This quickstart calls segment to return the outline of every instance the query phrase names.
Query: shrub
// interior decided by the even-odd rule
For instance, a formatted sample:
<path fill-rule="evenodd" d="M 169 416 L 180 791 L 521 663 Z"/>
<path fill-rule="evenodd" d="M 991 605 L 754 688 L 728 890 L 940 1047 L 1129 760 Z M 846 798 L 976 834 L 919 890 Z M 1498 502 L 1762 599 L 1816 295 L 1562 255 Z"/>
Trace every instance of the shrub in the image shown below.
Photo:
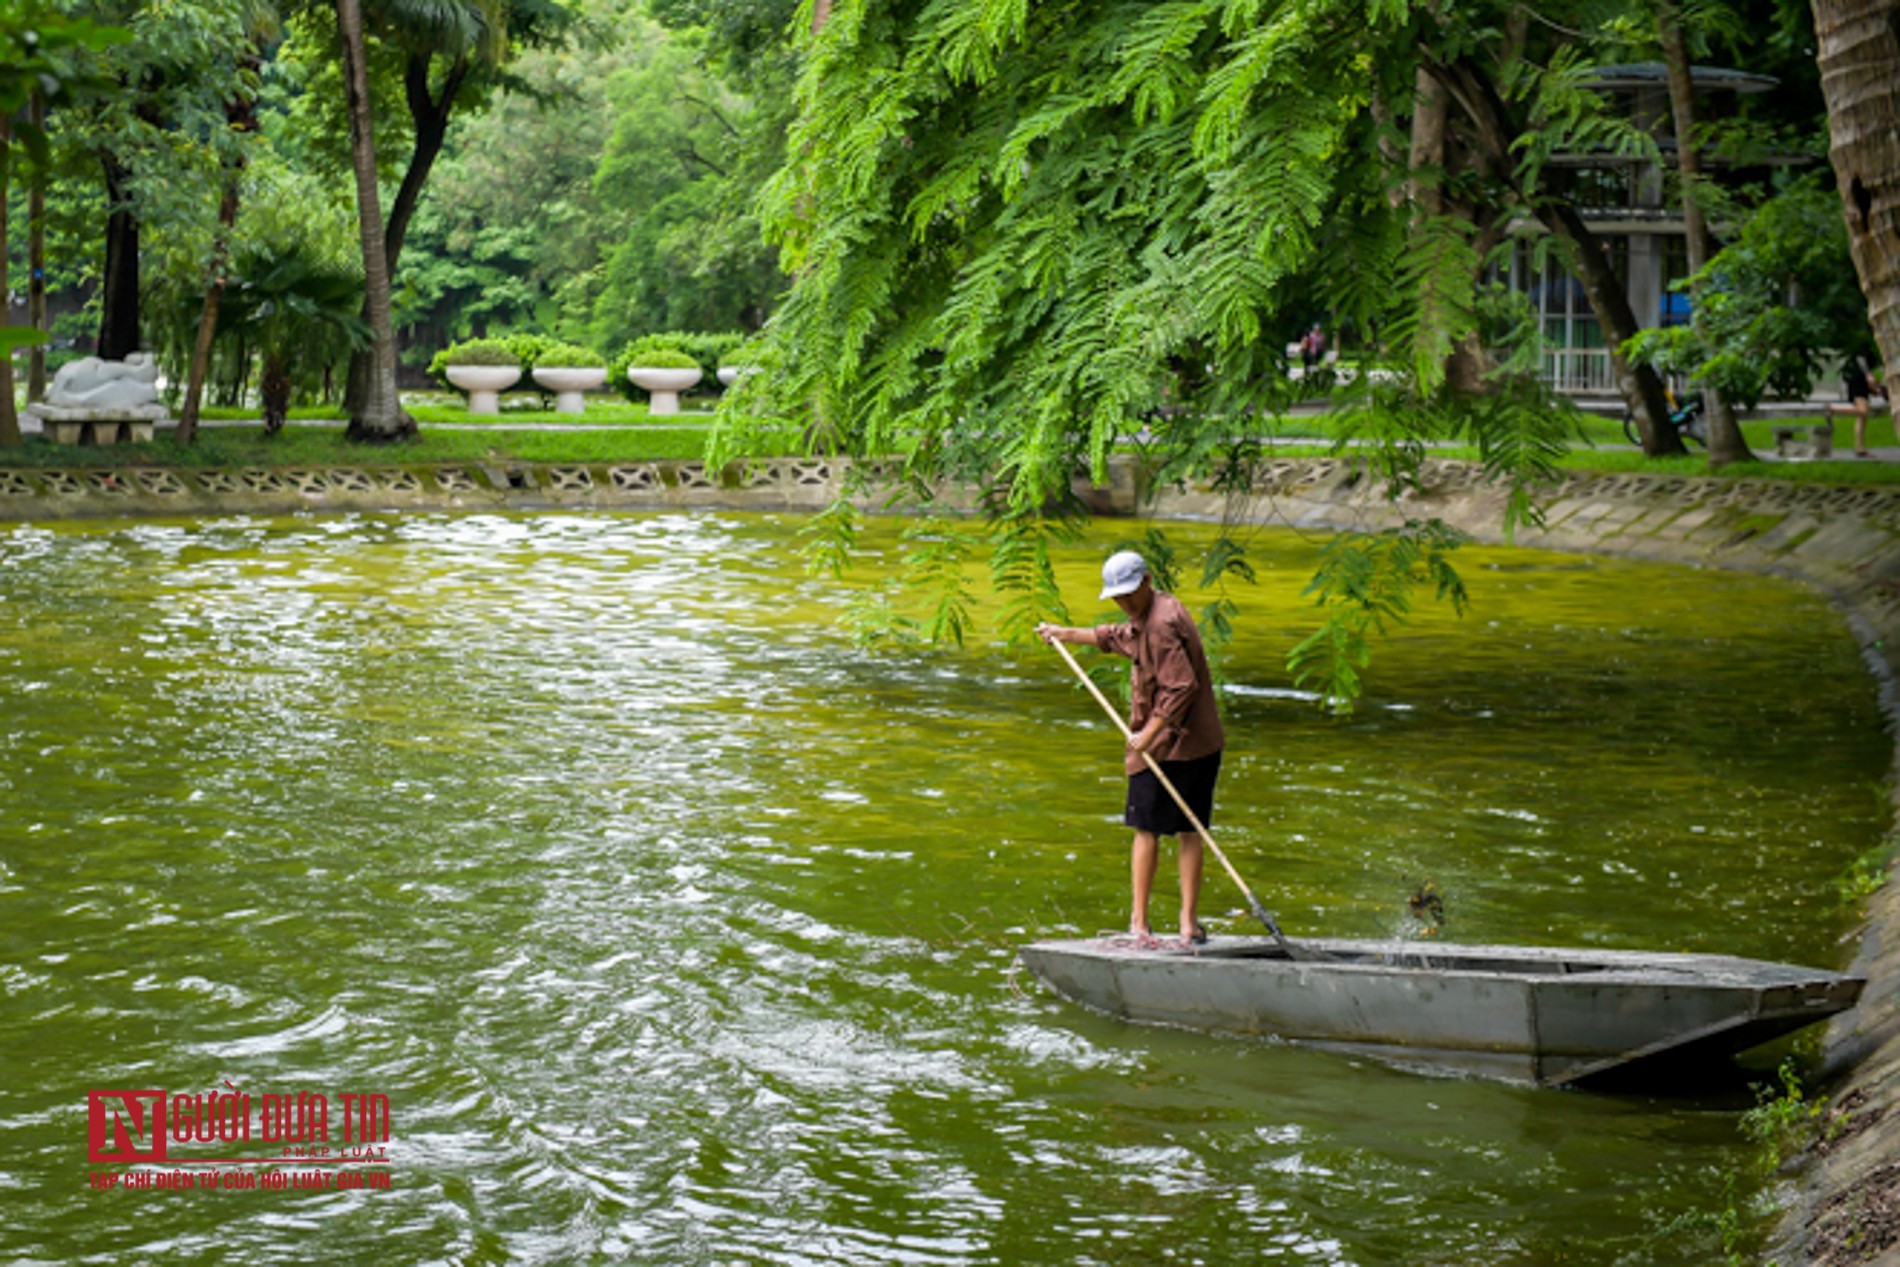
<path fill-rule="evenodd" d="M 517 365 L 521 372 L 523 383 L 530 382 L 535 364 L 572 367 L 597 366 L 603 364 L 603 358 L 591 348 L 532 333 L 515 333 L 487 337 L 456 343 L 436 354 L 430 363 L 428 373 L 444 386 L 449 387 L 443 370 L 450 364 L 479 365 Z"/>
<path fill-rule="evenodd" d="M 632 403 L 644 403 L 644 394 L 624 377 L 627 366 L 642 365 L 657 368 L 698 366 L 704 376 L 692 394 L 715 393 L 722 389 L 715 375 L 723 358 L 745 342 L 745 336 L 737 332 L 709 333 L 674 331 L 648 335 L 629 343 L 623 351 L 609 362 L 609 382 Z M 658 361 L 651 358 L 664 352 L 689 359 Z"/>
<path fill-rule="evenodd" d="M 629 358 L 628 365 L 633 366 L 653 368 L 701 368 L 697 359 L 685 352 L 664 348 L 648 349 Z"/>
<path fill-rule="evenodd" d="M 588 367 L 604 365 L 604 359 L 592 349 L 581 345 L 561 342 L 549 342 L 537 348 L 529 369 L 534 365 L 544 365 L 556 367 Z"/>
<path fill-rule="evenodd" d="M 523 380 L 528 380 L 534 365 L 543 361 L 548 350 L 561 345 L 553 337 L 531 333 L 511 333 L 493 336 L 513 353 L 521 371 Z"/>
<path fill-rule="evenodd" d="M 453 388 L 447 381 L 445 370 L 450 365 L 472 365 L 495 366 L 520 364 L 515 351 L 500 339 L 482 338 L 455 343 L 438 352 L 431 361 L 428 373 L 446 388 Z"/>

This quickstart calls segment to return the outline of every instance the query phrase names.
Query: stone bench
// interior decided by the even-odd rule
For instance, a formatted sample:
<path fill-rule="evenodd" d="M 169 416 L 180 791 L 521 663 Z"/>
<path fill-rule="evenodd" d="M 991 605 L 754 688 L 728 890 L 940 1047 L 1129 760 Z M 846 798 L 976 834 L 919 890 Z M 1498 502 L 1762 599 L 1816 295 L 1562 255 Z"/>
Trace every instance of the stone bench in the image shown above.
<path fill-rule="evenodd" d="M 65 445 L 99 445 L 151 441 L 155 424 L 166 419 L 167 411 L 159 405 L 104 409 L 52 405 L 42 402 L 29 406 L 26 411 L 40 419 L 44 434 L 55 443 Z"/>
<path fill-rule="evenodd" d="M 1833 450 L 1833 429 L 1830 423 L 1822 423 L 1809 426 L 1783 426 L 1774 428 L 1776 456 L 1790 460 L 1811 460 L 1831 457 Z"/>

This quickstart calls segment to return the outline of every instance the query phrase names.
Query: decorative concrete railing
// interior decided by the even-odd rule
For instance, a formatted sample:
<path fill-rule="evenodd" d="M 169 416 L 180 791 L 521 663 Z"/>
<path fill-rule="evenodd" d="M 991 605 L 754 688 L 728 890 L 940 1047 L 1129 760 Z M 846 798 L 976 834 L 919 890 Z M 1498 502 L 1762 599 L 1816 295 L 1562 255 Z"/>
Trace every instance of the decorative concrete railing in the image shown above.
<path fill-rule="evenodd" d="M 65 469 L 0 468 L 0 520 L 121 515 L 186 514 L 201 510 L 289 513 L 314 510 L 531 508 L 560 506 L 637 508 L 709 504 L 762 508 L 821 508 L 835 496 L 840 465 L 825 459 L 773 459 L 710 470 L 701 461 L 578 464 L 488 463 L 345 467 L 214 469 L 164 468 Z"/>

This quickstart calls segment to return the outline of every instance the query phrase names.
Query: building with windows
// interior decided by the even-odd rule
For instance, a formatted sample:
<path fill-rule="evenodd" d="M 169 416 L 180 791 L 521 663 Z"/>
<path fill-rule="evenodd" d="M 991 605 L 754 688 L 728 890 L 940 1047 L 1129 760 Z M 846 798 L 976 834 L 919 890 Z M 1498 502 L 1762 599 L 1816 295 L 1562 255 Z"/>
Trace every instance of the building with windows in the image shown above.
<path fill-rule="evenodd" d="M 1673 197 L 1676 152 L 1665 67 L 1656 62 L 1598 67 L 1590 86 L 1611 98 L 1657 139 L 1661 162 L 1603 154 L 1578 153 L 1556 160 L 1571 170 L 1575 207 L 1599 240 L 1625 286 L 1633 313 L 1646 328 L 1688 321 L 1688 297 L 1669 288 L 1689 273 L 1684 218 Z M 1561 392 L 1589 396 L 1614 395 L 1616 390 L 1604 334 L 1581 285 L 1550 252 L 1538 268 L 1533 240 L 1523 235 L 1538 231 L 1528 220 L 1522 225 L 1510 260 L 1508 283 L 1514 291 L 1528 295 L 1538 312 L 1545 378 Z M 1735 98 L 1775 88 L 1775 78 L 1730 69 L 1694 67 L 1700 116 L 1717 117 L 1732 110 Z"/>

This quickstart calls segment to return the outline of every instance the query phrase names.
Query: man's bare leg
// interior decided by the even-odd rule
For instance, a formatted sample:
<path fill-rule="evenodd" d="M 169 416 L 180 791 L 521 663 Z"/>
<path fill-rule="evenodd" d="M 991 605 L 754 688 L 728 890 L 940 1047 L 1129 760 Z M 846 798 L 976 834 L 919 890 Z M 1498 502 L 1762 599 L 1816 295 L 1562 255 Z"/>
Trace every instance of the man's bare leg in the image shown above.
<path fill-rule="evenodd" d="M 1130 927 L 1131 934 L 1151 935 L 1148 918 L 1149 901 L 1157 869 L 1158 840 L 1154 832 L 1136 831 L 1131 848 L 1131 875 L 1133 900 Z"/>
<path fill-rule="evenodd" d="M 1198 901 L 1202 885 L 1204 858 L 1203 838 L 1197 833 L 1184 832 L 1179 835 L 1179 848 L 1178 865 L 1181 889 L 1181 913 L 1180 932 L 1184 940 L 1191 939 L 1198 928 Z"/>

